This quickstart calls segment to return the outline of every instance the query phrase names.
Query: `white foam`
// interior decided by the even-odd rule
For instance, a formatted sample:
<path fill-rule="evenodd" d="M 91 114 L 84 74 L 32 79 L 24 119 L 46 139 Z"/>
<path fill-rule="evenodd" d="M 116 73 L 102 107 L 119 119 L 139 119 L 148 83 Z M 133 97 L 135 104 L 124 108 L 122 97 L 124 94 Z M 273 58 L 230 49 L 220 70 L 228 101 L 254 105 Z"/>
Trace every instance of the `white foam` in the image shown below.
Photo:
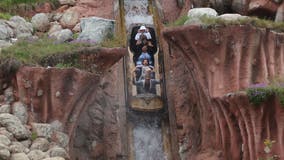
<path fill-rule="evenodd" d="M 124 1 L 125 17 L 125 24 L 127 28 L 128 29 L 131 24 L 135 23 L 152 24 L 153 24 L 153 16 L 149 14 L 148 7 L 148 0 L 126 0 Z"/>

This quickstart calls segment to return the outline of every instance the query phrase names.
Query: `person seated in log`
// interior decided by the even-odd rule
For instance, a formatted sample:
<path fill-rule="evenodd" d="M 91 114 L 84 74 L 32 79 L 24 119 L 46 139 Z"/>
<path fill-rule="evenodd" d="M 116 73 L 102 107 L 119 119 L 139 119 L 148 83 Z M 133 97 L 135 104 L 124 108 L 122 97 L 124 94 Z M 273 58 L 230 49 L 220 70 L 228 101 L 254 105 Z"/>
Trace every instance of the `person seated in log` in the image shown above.
<path fill-rule="evenodd" d="M 146 71 L 151 70 L 155 69 L 154 68 L 154 67 L 149 65 L 149 60 L 147 59 L 143 59 L 142 64 L 141 66 L 136 66 L 135 71 L 136 76 L 136 80 L 146 79 L 145 78 Z M 154 77 L 154 71 L 152 75 L 151 73 L 151 77 Z"/>
<path fill-rule="evenodd" d="M 150 67 L 151 66 L 153 66 L 152 56 L 149 54 L 147 50 L 148 50 L 148 48 L 146 45 L 142 47 L 142 51 L 138 58 L 135 57 L 134 60 L 136 60 L 136 64 L 135 62 L 136 67 L 139 66 L 143 65 L 142 64 L 142 62 L 144 59 L 148 59 Z"/>
<path fill-rule="evenodd" d="M 136 69 L 133 76 L 133 84 L 137 86 L 137 92 L 138 94 L 145 93 L 151 93 L 155 94 L 156 92 L 156 90 L 155 85 L 160 83 L 160 80 L 157 80 L 152 76 L 154 72 L 152 67 L 150 65 L 149 67 L 148 60 L 146 59 L 144 60 L 143 61 L 143 65 L 141 67 L 141 74 L 140 76 L 136 75 L 138 74 Z M 138 79 L 136 78 L 139 77 Z"/>
<path fill-rule="evenodd" d="M 136 35 L 135 34 L 135 39 L 136 41 L 141 40 L 142 37 L 140 36 L 145 35 L 147 39 L 147 40 L 151 40 L 152 38 L 150 33 L 146 27 L 142 25 L 139 29 Z"/>

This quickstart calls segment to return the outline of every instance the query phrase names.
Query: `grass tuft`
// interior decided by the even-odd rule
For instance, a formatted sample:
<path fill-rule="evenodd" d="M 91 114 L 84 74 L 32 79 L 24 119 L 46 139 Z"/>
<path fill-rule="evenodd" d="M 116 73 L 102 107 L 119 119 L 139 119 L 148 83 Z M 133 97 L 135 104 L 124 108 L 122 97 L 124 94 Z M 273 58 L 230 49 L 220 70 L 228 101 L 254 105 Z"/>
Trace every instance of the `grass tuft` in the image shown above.
<path fill-rule="evenodd" d="M 15 44 L 8 48 L 3 49 L 1 54 L 0 55 L 0 59 L 3 58 L 3 59 L 8 58 L 13 58 L 18 60 L 26 64 L 38 64 L 38 63 L 42 58 L 50 55 L 59 54 L 76 51 L 83 47 L 89 47 L 90 45 L 91 44 L 81 43 L 58 43 L 52 39 L 47 38 L 43 38 L 35 41 L 21 40 L 19 41 Z"/>
<path fill-rule="evenodd" d="M 0 13 L 0 19 L 10 20 L 9 19 L 13 16 L 11 14 L 7 13 Z"/>

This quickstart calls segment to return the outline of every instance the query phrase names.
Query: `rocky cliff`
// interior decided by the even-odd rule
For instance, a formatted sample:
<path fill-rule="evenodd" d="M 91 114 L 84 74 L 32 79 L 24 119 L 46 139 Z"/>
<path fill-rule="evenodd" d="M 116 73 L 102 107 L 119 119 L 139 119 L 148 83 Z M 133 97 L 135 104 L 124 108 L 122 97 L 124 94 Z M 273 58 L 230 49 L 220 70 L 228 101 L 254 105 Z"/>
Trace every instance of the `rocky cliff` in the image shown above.
<path fill-rule="evenodd" d="M 249 103 L 248 98 L 245 92 L 240 92 L 252 84 L 259 83 L 267 83 L 276 77 L 283 75 L 283 65 L 284 60 L 282 55 L 284 47 L 284 37 L 282 33 L 278 33 L 265 29 L 259 29 L 245 24 L 245 26 L 208 27 L 190 26 L 186 26 L 164 30 L 163 35 L 167 42 L 164 47 L 166 62 L 170 65 L 166 67 L 167 87 L 169 100 L 170 120 L 173 127 L 173 136 L 177 136 L 177 143 L 172 145 L 180 148 L 178 153 L 175 149 L 176 157 L 183 159 L 210 159 L 254 160 L 261 157 L 264 157 L 263 144 L 264 139 L 268 138 L 277 141 L 273 149 L 273 153 L 279 155 L 283 160 L 283 120 L 284 108 L 279 104 L 279 100 L 275 97 L 270 99 L 260 106 L 256 107 Z"/>
<path fill-rule="evenodd" d="M 14 76 L 7 77 L 1 76 L 1 86 L 5 86 L 9 85 L 13 87 L 14 99 L 22 102 L 27 105 L 29 116 L 28 125 L 32 122 L 45 123 L 51 123 L 57 121 L 61 122 L 64 128 L 64 132 L 67 133 L 70 138 L 69 146 L 72 159 L 84 159 L 87 157 L 109 159 L 117 159 L 124 156 L 123 150 L 123 146 L 120 133 L 123 128 L 122 124 L 125 124 L 124 119 L 118 115 L 118 112 L 122 112 L 120 107 L 123 103 L 124 98 L 123 89 L 123 71 L 118 69 L 122 69 L 122 61 L 111 68 L 114 63 L 118 62 L 121 57 L 126 53 L 125 49 L 114 48 L 116 49 L 102 49 L 96 50 L 93 54 L 89 51 L 85 53 L 80 53 L 81 61 L 88 66 L 96 66 L 96 71 L 92 73 L 72 68 L 68 69 L 64 69 L 49 67 L 37 67 L 21 66 Z M 0 75 L 5 75 L 2 71 Z M 12 83 L 8 82 L 12 79 Z"/>

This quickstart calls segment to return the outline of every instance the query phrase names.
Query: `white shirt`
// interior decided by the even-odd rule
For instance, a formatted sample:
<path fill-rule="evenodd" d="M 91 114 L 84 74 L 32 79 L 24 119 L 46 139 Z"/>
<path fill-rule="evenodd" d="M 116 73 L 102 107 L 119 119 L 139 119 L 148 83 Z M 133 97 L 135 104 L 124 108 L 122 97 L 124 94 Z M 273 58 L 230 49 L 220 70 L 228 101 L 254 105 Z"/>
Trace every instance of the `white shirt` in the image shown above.
<path fill-rule="evenodd" d="M 148 32 L 140 33 L 138 32 L 135 37 L 135 40 L 139 40 L 141 35 L 143 34 L 144 35 L 148 38 L 146 39 L 152 39 L 151 34 Z"/>

